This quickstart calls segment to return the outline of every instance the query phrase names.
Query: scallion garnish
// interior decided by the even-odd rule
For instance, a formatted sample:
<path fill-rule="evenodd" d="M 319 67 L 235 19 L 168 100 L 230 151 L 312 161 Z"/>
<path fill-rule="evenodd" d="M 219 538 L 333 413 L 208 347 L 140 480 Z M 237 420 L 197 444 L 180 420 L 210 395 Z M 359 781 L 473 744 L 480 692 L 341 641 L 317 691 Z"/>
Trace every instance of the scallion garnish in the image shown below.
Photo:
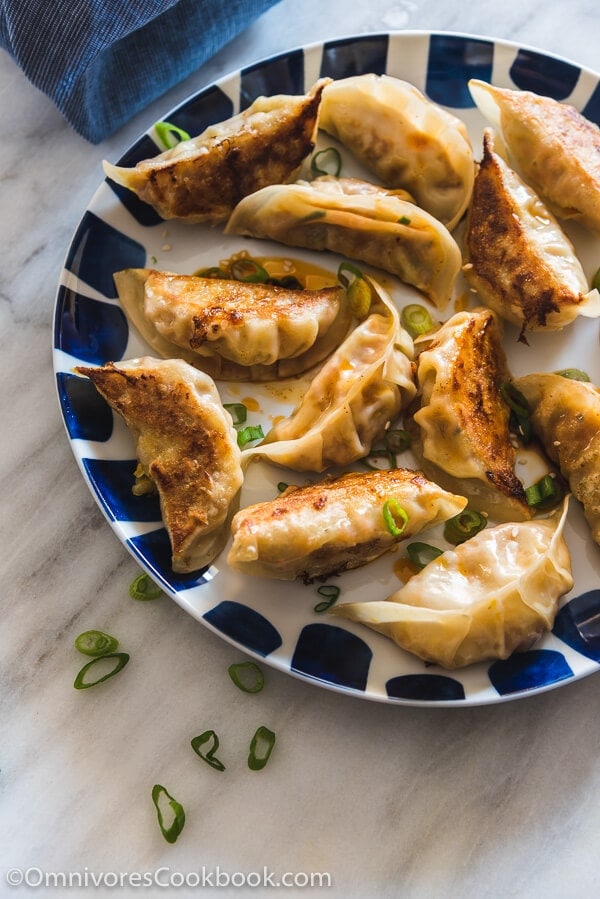
<path fill-rule="evenodd" d="M 384 520 L 389 531 L 392 536 L 397 537 L 403 533 L 408 523 L 408 515 L 394 496 L 385 500 L 382 511 Z"/>
<path fill-rule="evenodd" d="M 543 508 L 547 508 L 556 504 L 561 500 L 564 494 L 561 485 L 556 478 L 549 474 L 547 474 L 538 481 L 525 489 L 525 495 L 528 505 L 539 509 Z"/>
<path fill-rule="evenodd" d="M 409 432 L 402 429 L 388 429 L 385 433 L 384 438 L 386 447 L 390 453 L 397 454 L 402 453 L 410 447 L 411 439 Z"/>
<path fill-rule="evenodd" d="M 405 226 L 407 226 L 411 224 L 411 219 L 407 216 L 403 215 L 399 220 L 399 223 Z"/>
<path fill-rule="evenodd" d="M 436 558 L 443 554 L 443 551 L 437 547 L 421 542 L 414 542 L 407 545 L 407 553 L 410 561 L 421 569 Z"/>
<path fill-rule="evenodd" d="M 290 486 L 285 482 L 281 481 L 277 483 L 277 488 L 279 492 L 280 493 L 284 492 Z"/>
<path fill-rule="evenodd" d="M 314 612 L 318 613 L 322 613 L 329 609 L 338 600 L 341 591 L 339 587 L 335 585 L 322 585 L 317 589 L 317 593 L 326 598 L 314 606 Z"/>
<path fill-rule="evenodd" d="M 248 693 L 258 693 L 264 688 L 264 675 L 262 670 L 253 660 L 241 663 L 235 663 L 229 666 L 228 672 L 233 683 L 242 691 Z"/>
<path fill-rule="evenodd" d="M 93 630 L 89 630 L 78 635 L 74 642 L 75 648 L 83 654 L 93 657 L 100 657 L 115 652 L 119 645 L 119 641 L 114 637 L 101 631 Z"/>
<path fill-rule="evenodd" d="M 129 654 L 122 652 L 110 652 L 94 658 L 80 669 L 76 677 L 73 686 L 77 689 L 86 689 L 106 681 L 114 676 L 123 669 L 128 662 L 130 658 Z M 109 660 L 114 660 L 115 664 L 108 672 L 100 676 L 95 680 L 86 682 L 85 677 L 91 669 L 100 665 L 104 671 Z"/>
<path fill-rule="evenodd" d="M 335 147 L 331 146 L 316 152 L 311 159 L 311 171 L 314 176 L 327 175 L 332 175 L 339 178 L 342 166 L 342 160 L 341 155 Z"/>
<path fill-rule="evenodd" d="M 239 448 L 242 448 L 252 441 L 264 438 L 264 435 L 261 424 L 257 425 L 250 425 L 238 431 L 237 440 Z"/>
<path fill-rule="evenodd" d="M 600 267 L 596 272 L 592 280 L 592 288 L 598 289 L 600 292 Z"/>
<path fill-rule="evenodd" d="M 171 844 L 175 843 L 178 837 L 182 831 L 185 823 L 185 813 L 182 805 L 170 795 L 164 786 L 157 784 L 152 788 L 152 800 L 157 812 L 159 827 L 166 841 Z M 165 796 L 167 801 L 167 808 L 165 812 L 169 811 L 171 819 L 169 824 L 165 826 L 165 817 L 161 806 L 165 804 Z"/>
<path fill-rule="evenodd" d="M 200 270 L 196 272 L 196 276 L 199 277 L 211 279 L 227 279 L 227 273 L 217 266 L 212 266 L 207 268 Z"/>
<path fill-rule="evenodd" d="M 256 731 L 251 740 L 248 758 L 248 767 L 252 770 L 260 770 L 265 767 L 271 755 L 276 739 L 274 732 L 265 726 L 260 726 Z"/>
<path fill-rule="evenodd" d="M 511 382 L 506 382 L 501 385 L 500 390 L 501 395 L 512 411 L 520 418 L 529 418 L 531 410 L 525 397 Z"/>
<path fill-rule="evenodd" d="M 344 262 L 339 265 L 337 276 L 341 284 L 345 287 L 350 308 L 353 314 L 358 318 L 362 319 L 368 315 L 371 305 L 373 297 L 373 292 L 372 287 L 359 268 L 348 262 Z"/>
<path fill-rule="evenodd" d="M 414 338 L 430 331 L 434 328 L 434 322 L 432 317 L 427 308 L 419 304 L 409 304 L 403 308 L 401 315 L 401 324 L 410 335 Z"/>
<path fill-rule="evenodd" d="M 473 510 L 465 509 L 461 513 L 446 521 L 444 528 L 444 536 L 447 541 L 454 545 L 459 545 L 474 536 L 486 526 L 487 522 L 486 518 L 481 514 Z"/>
<path fill-rule="evenodd" d="M 584 371 L 579 369 L 573 368 L 569 368 L 555 372 L 556 374 L 565 378 L 579 381 L 584 382 L 590 382 L 590 378 L 588 374 Z"/>
<path fill-rule="evenodd" d="M 129 593 L 132 598 L 139 601 L 148 601 L 156 599 L 163 595 L 162 589 L 152 581 L 148 574 L 142 573 L 136 577 L 129 587 Z"/>
<path fill-rule="evenodd" d="M 219 747 L 219 739 L 214 730 L 208 730 L 195 737 L 191 741 L 191 745 L 194 752 L 212 767 L 216 770 L 221 771 L 225 771 L 225 766 L 215 755 Z M 210 741 L 211 745 L 206 751 L 201 748 Z"/>
<path fill-rule="evenodd" d="M 225 410 L 228 411 L 232 418 L 233 424 L 235 426 L 242 424 L 247 420 L 247 407 L 242 403 L 225 403 L 223 405 Z"/>
<path fill-rule="evenodd" d="M 239 258 L 230 263 L 229 270 L 232 278 L 239 281 L 249 283 L 267 283 L 270 278 L 269 274 L 266 269 L 255 260 L 248 258 Z"/>
<path fill-rule="evenodd" d="M 190 139 L 190 134 L 184 130 L 166 121 L 156 122 L 154 127 L 157 135 L 164 146 L 168 149 L 172 148 L 182 141 Z"/>

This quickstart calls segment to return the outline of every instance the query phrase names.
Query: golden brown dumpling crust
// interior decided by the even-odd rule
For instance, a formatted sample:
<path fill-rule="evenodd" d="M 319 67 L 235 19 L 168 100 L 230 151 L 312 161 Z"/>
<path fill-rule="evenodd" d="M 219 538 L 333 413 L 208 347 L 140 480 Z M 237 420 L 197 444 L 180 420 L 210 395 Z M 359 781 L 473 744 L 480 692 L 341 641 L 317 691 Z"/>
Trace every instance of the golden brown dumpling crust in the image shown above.
<path fill-rule="evenodd" d="M 194 138 L 153 159 L 144 160 L 122 177 L 123 169 L 105 164 L 105 172 L 114 180 L 132 188 L 141 200 L 153 206 L 163 219 L 180 219 L 190 223 L 216 224 L 225 220 L 243 197 L 267 185 L 284 183 L 296 177 L 302 163 L 313 150 L 322 90 L 330 79 L 321 79 L 305 97 L 290 97 L 260 98 L 245 111 L 229 121 L 235 127 L 210 127 L 196 142 L 198 150 L 194 152 Z"/>
<path fill-rule="evenodd" d="M 174 571 L 189 571 L 208 563 L 218 550 L 219 530 L 226 522 L 230 507 L 242 483 L 240 456 L 231 419 L 222 408 L 216 389 L 208 377 L 180 360 L 154 360 L 147 357 L 128 363 L 108 363 L 99 368 L 76 367 L 76 371 L 88 377 L 113 409 L 122 416 L 135 437 L 137 456 L 145 472 L 155 484 L 159 494 L 162 515 L 171 540 Z M 215 534 L 205 555 L 196 556 L 194 541 Z"/>
<path fill-rule="evenodd" d="M 466 279 L 479 293 L 482 299 L 504 318 L 522 328 L 521 340 L 525 330 L 558 329 L 578 315 L 577 306 L 589 306 L 590 296 L 583 272 L 570 243 L 547 208 L 494 151 L 491 132 L 484 133 L 483 155 L 475 181 L 466 239 L 468 262 L 464 271 Z"/>
<path fill-rule="evenodd" d="M 567 480 L 573 494 L 582 504 L 595 541 L 600 544 L 600 390 L 592 384 L 569 379 L 553 373 L 538 373 L 516 379 L 514 383 L 526 399 L 531 409 L 531 422 L 533 430 L 542 443 L 550 459 L 557 463 L 562 474 Z"/>
<path fill-rule="evenodd" d="M 380 556 L 398 542 L 459 513 L 467 504 L 463 497 L 446 492 L 419 472 L 407 469 L 396 469 L 388 471 L 352 473 L 306 486 L 289 488 L 274 500 L 256 504 L 239 511 L 232 522 L 233 543 L 227 561 L 234 568 L 246 573 L 291 580 L 301 576 L 305 581 L 359 567 Z M 385 501 L 394 498 L 407 514 L 406 525 L 401 534 L 393 535 L 386 522 L 383 512 Z"/>
<path fill-rule="evenodd" d="M 474 508 L 506 520 L 529 518 L 531 513 L 526 502 L 523 485 L 515 473 L 515 451 L 510 439 L 509 426 L 510 409 L 501 396 L 501 387 L 509 378 L 502 342 L 502 324 L 491 310 L 475 309 L 468 312 L 457 313 L 433 336 L 431 344 L 419 355 L 417 375 L 422 394 L 421 408 L 414 414 L 414 422 L 421 428 L 414 450 L 423 454 L 419 461 L 428 476 L 438 480 L 444 486 L 464 478 L 463 488 Z M 488 494 L 491 487 L 502 499 L 499 508 L 494 508 L 494 495 Z M 428 463 L 433 463 L 436 471 L 430 469 Z M 449 483 L 444 474 L 454 479 Z"/>

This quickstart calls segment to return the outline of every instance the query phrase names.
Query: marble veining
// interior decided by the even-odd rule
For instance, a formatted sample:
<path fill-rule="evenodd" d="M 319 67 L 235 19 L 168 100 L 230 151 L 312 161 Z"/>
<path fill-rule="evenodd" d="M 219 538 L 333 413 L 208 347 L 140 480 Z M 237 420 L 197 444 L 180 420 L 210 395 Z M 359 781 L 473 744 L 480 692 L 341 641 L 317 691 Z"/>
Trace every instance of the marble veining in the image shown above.
<path fill-rule="evenodd" d="M 396 708 L 323 690 L 265 666 L 266 688 L 254 697 L 239 693 L 228 677 L 226 666 L 245 657 L 166 598 L 141 604 L 128 597 L 128 585 L 140 570 L 109 527 L 80 475 L 61 421 L 51 360 L 53 303 L 65 254 L 82 213 L 102 179 L 101 159 L 116 159 L 154 120 L 198 89 L 244 65 L 295 46 L 347 35 L 399 29 L 469 32 L 509 40 L 561 55 L 593 70 L 597 65 L 598 7 L 589 0 L 573 0 L 567 11 L 555 0 L 466 6 L 453 0 L 372 1 L 367 5 L 283 0 L 196 73 L 138 115 L 116 135 L 94 148 L 73 132 L 47 100 L 29 84 L 6 55 L 0 55 L 0 106 L 5 127 L 0 148 L 1 234 L 0 305 L 0 417 L 2 514 L 0 521 L 3 626 L 0 631 L 2 739 L 0 753 L 1 824 L 0 895 L 83 896 L 95 892 L 89 874 L 174 873 L 215 872 L 327 872 L 332 886 L 315 891 L 337 896 L 424 899 L 595 895 L 600 889 L 596 852 L 600 821 L 596 674 L 549 693 L 491 707 L 454 709 Z M 75 635 L 92 627 L 115 634 L 132 661 L 116 679 L 95 691 L 73 691 L 72 682 L 83 661 L 72 646 Z M 188 821 L 173 847 L 160 836 L 149 793 L 158 782 L 184 804 Z M 267 768 L 251 773 L 245 764 L 249 740 L 260 723 L 275 730 L 278 742 Z M 210 727 L 218 733 L 225 772 L 215 772 L 191 752 L 190 739 Z M 88 873 L 88 888 L 59 889 L 35 884 L 36 872 Z M 130 886 L 101 890 L 100 895 L 165 895 L 167 889 Z M 6 877 L 15 867 L 30 872 L 31 887 L 9 887 Z M 310 889 L 256 888 L 255 895 L 315 893 Z M 201 888 L 174 886 L 168 894 L 194 897 Z M 234 897 L 241 890 L 230 885 L 213 892 Z"/>

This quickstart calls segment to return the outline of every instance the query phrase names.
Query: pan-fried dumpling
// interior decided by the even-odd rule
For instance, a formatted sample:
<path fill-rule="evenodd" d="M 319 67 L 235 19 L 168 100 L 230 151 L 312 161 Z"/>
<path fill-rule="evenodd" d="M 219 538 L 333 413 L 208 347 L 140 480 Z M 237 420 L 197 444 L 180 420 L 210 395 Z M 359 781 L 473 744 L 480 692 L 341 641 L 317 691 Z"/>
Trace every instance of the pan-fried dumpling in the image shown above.
<path fill-rule="evenodd" d="M 515 474 L 515 452 L 509 432 L 510 408 L 501 395 L 501 387 L 510 379 L 502 343 L 502 323 L 492 310 L 480 308 L 456 313 L 433 335 L 427 348 L 419 354 L 417 362 L 417 381 L 420 392 L 420 407 L 405 424 L 413 436 L 411 447 L 424 473 L 446 488 L 466 493 L 472 508 L 497 520 L 512 521 L 530 518 L 531 512 L 526 500 L 524 486 Z"/>
<path fill-rule="evenodd" d="M 400 323 L 398 313 L 388 294 L 374 282 L 370 282 L 377 295 L 366 318 L 354 329 L 318 372 L 297 407 L 289 417 L 275 424 L 262 443 L 242 452 L 245 461 L 253 457 L 261 457 L 295 470 L 319 472 L 330 466 L 350 464 L 369 453 L 373 444 L 383 433 L 387 425 L 416 394 L 412 371 L 413 342 Z"/>
<path fill-rule="evenodd" d="M 305 582 L 365 565 L 383 554 L 400 541 L 462 512 L 467 499 L 446 492 L 418 472 L 406 469 L 388 471 L 352 473 L 302 487 L 290 487 L 277 498 L 241 509 L 232 520 L 233 542 L 227 560 L 231 567 L 244 573 L 288 580 L 302 578 Z M 384 506 L 392 499 L 404 510 L 406 525 L 395 535 L 385 521 Z"/>
<path fill-rule="evenodd" d="M 352 322 L 352 313 L 343 287 L 326 287 L 320 290 L 295 290 L 273 285 L 203 277 L 144 269 L 129 269 L 115 273 L 114 278 L 121 303 L 130 319 L 153 349 L 166 357 L 179 356 L 216 378 L 232 380 L 267 380 L 288 377 L 304 371 L 326 358 L 343 340 Z"/>
<path fill-rule="evenodd" d="M 330 609 L 332 613 L 363 624 L 391 638 L 402 648 L 425 660 L 451 669 L 490 659 L 505 659 L 515 651 L 527 649 L 552 628 L 560 597 L 567 593 L 573 585 L 570 555 L 563 533 L 567 509 L 566 503 L 549 518 L 517 523 L 506 523 L 482 531 L 471 539 L 431 561 L 403 587 L 384 600 L 338 604 Z"/>
<path fill-rule="evenodd" d="M 559 218 L 577 220 L 594 231 L 600 233 L 600 128 L 580 114 L 573 106 L 531 92 L 498 88 L 473 78 L 468 84 L 473 98 L 482 113 L 501 134 L 508 150 L 511 162 L 525 180 L 545 201 Z"/>
<path fill-rule="evenodd" d="M 318 126 L 338 140 L 389 188 L 403 187 L 413 195 L 417 204 L 437 218 L 451 230 L 458 222 L 467 208 L 472 190 L 475 166 L 471 146 L 465 124 L 451 113 L 431 101 L 411 84 L 391 76 L 370 73 L 333 81 L 324 89 Z"/>
<path fill-rule="evenodd" d="M 596 289 L 590 291 L 584 272 L 571 243 L 552 214 L 538 196 L 506 163 L 495 151 L 491 130 L 484 132 L 483 156 L 475 181 L 466 237 L 467 259 L 464 274 L 467 281 L 477 292 L 482 300 L 502 317 L 521 328 L 523 333 L 527 330 L 559 330 L 578 316 L 600 317 L 600 295 Z"/>
<path fill-rule="evenodd" d="M 343 178 L 338 181 L 328 175 L 313 181 L 266 187 L 243 199 L 234 210 L 224 232 L 274 240 L 289 246 L 303 247 L 313 250 L 327 250 L 374 266 L 392 274 L 421 291 L 439 308 L 446 307 L 462 263 L 461 252 L 450 233 L 438 220 L 414 204 L 385 189 L 358 191 L 355 178 L 349 185 Z"/>
<path fill-rule="evenodd" d="M 105 174 L 115 182 L 135 192 L 140 199 L 154 207 L 163 219 L 180 219 L 189 223 L 205 222 L 213 225 L 224 221 L 241 198 L 264 186 L 293 180 L 298 176 L 302 163 L 314 148 L 322 91 L 330 79 L 320 79 L 305 96 L 279 95 L 259 98 L 246 110 L 221 123 L 210 126 L 198 136 L 182 142 L 153 158 L 141 161 L 132 169 L 103 163 Z"/>
<path fill-rule="evenodd" d="M 558 466 L 563 476 L 568 482 L 573 495 L 583 504 L 584 513 L 592 531 L 593 539 L 600 545 L 600 389 L 591 383 L 573 380 L 554 373 L 535 373 L 516 379 L 513 383 L 526 399 L 530 409 L 532 430 L 542 443 L 547 454 Z"/>
<path fill-rule="evenodd" d="M 182 573 L 190 572 L 210 564 L 227 540 L 229 523 L 243 479 L 236 433 L 231 417 L 223 407 L 212 378 L 179 359 L 166 360 L 142 357 L 96 368 L 77 366 L 76 371 L 88 377 L 113 409 L 123 417 L 135 440 L 137 456 L 142 473 L 138 475 L 140 481 L 151 481 L 158 493 L 163 520 L 171 541 L 173 570 Z"/>

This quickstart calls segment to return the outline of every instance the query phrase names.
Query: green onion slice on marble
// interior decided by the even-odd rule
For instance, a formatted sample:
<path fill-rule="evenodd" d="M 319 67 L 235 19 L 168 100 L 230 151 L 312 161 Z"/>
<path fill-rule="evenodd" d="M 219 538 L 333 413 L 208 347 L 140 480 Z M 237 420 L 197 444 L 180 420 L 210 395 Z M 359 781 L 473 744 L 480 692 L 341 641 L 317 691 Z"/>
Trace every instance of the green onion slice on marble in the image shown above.
<path fill-rule="evenodd" d="M 162 834 L 167 842 L 171 844 L 175 843 L 178 837 L 182 831 L 185 823 L 185 813 L 182 805 L 169 794 L 165 787 L 159 784 L 155 784 L 152 790 L 152 800 L 156 810 L 158 819 L 158 823 Z"/>
<path fill-rule="evenodd" d="M 100 657 L 115 652 L 119 645 L 119 641 L 114 637 L 104 632 L 96 630 L 88 630 L 78 635 L 74 642 L 75 648 L 80 652 L 85 655 L 93 657 Z"/>
<path fill-rule="evenodd" d="M 210 729 L 191 739 L 191 746 L 194 752 L 204 761 L 216 770 L 221 771 L 225 771 L 225 765 L 216 757 L 216 753 L 219 747 L 219 738 L 214 730 Z M 210 744 L 207 749 L 202 748 L 208 743 Z"/>
<path fill-rule="evenodd" d="M 95 686 L 108 680 L 120 672 L 128 663 L 130 658 L 129 654 L 122 652 L 110 652 L 94 658 L 80 669 L 76 677 L 73 685 L 75 689 L 86 689 Z M 89 672 L 94 669 L 99 669 L 95 672 L 97 676 L 95 680 L 88 681 L 86 678 Z M 112 667 L 106 672 L 106 665 L 111 662 L 113 663 Z"/>
<path fill-rule="evenodd" d="M 147 573 L 142 573 L 136 577 L 129 587 L 129 593 L 132 598 L 139 601 L 148 601 L 156 599 L 163 595 L 162 589 L 154 583 Z"/>
<path fill-rule="evenodd" d="M 263 769 L 267 763 L 270 757 L 275 744 L 276 738 L 275 733 L 265 726 L 261 724 L 257 729 L 252 738 L 250 745 L 248 759 L 248 767 L 255 771 Z"/>
<path fill-rule="evenodd" d="M 231 679 L 236 686 L 245 693 L 256 693 L 261 691 L 264 686 L 264 675 L 262 670 L 253 660 L 240 663 L 234 663 L 228 667 L 228 672 Z"/>

